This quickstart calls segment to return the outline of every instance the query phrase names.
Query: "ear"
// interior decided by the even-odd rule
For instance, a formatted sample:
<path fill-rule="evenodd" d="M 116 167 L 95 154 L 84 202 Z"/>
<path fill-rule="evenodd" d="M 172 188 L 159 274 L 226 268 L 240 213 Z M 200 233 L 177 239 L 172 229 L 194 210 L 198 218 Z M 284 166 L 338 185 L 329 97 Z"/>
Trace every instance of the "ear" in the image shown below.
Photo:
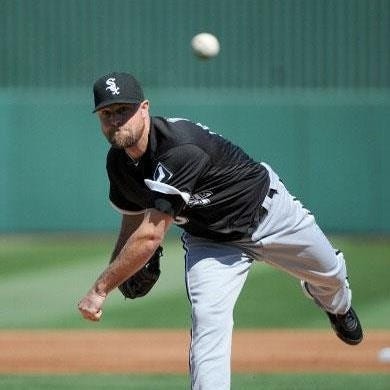
<path fill-rule="evenodd" d="M 148 100 L 144 100 L 141 104 L 141 114 L 143 118 L 147 117 L 149 114 L 149 102 Z"/>

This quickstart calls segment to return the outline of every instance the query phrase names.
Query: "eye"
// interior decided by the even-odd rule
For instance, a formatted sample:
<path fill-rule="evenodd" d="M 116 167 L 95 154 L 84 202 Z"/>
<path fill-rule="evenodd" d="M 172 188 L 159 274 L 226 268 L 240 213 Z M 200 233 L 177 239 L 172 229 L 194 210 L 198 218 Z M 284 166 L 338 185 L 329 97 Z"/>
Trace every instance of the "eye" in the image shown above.
<path fill-rule="evenodd" d="M 121 115 L 125 114 L 129 111 L 130 111 L 129 107 L 125 106 L 122 106 L 124 107 L 121 107 L 117 110 L 116 111 L 117 114 Z"/>
<path fill-rule="evenodd" d="M 110 112 L 107 110 L 101 110 L 100 109 L 99 114 L 101 118 L 106 118 L 110 116 Z"/>

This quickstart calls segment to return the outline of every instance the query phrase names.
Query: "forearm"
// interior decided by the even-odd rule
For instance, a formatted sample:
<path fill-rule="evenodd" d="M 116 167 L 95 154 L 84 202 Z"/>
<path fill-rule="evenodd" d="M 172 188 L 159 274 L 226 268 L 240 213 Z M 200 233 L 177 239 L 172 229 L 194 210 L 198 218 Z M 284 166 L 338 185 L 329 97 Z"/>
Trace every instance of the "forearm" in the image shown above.
<path fill-rule="evenodd" d="M 173 221 L 172 217 L 154 210 L 145 212 L 142 221 L 131 221 L 127 218 L 123 218 L 121 231 L 110 263 L 93 285 L 84 298 L 79 302 L 78 307 L 84 318 L 94 321 L 98 321 L 102 314 L 102 306 L 109 292 L 121 284 L 143 267 L 152 256 L 162 241 L 166 231 Z"/>
<path fill-rule="evenodd" d="M 113 262 L 117 257 L 126 243 L 129 238 L 134 232 L 142 222 L 143 214 L 139 214 L 134 216 L 123 216 L 120 231 L 114 248 L 109 262 Z"/>
<path fill-rule="evenodd" d="M 121 248 L 117 246 L 115 248 L 109 265 L 98 278 L 92 288 L 100 295 L 105 296 L 111 291 L 134 274 L 146 264 L 160 244 L 162 240 L 148 238 L 140 239 L 136 237 L 130 237 L 126 243 Z"/>

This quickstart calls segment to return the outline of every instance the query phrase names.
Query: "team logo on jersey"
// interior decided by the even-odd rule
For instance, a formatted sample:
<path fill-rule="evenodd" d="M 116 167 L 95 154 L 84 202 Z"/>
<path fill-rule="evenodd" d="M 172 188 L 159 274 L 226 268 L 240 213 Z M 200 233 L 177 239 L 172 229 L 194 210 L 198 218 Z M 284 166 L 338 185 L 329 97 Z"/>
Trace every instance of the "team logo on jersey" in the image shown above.
<path fill-rule="evenodd" d="M 112 95 L 119 95 L 119 88 L 116 84 L 116 79 L 114 78 L 108 78 L 106 81 L 106 85 L 108 85 L 109 86 L 105 89 L 111 91 Z"/>
<path fill-rule="evenodd" d="M 195 194 L 191 195 L 187 205 L 190 207 L 199 206 L 203 206 L 208 205 L 211 201 L 210 197 L 214 194 L 210 191 L 205 191 Z"/>
<path fill-rule="evenodd" d="M 159 162 L 157 166 L 153 175 L 153 180 L 157 182 L 167 182 L 173 175 L 163 164 Z"/>

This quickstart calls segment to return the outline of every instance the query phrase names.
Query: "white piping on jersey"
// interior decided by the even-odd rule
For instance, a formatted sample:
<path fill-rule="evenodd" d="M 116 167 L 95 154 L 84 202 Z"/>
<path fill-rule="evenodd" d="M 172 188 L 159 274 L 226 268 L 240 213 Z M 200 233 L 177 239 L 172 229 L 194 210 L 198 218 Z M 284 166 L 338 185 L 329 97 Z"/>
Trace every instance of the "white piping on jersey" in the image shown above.
<path fill-rule="evenodd" d="M 110 201 L 111 206 L 118 212 L 125 215 L 137 215 L 145 213 L 148 209 L 147 209 L 136 211 L 125 210 L 118 207 L 112 202 Z"/>
<path fill-rule="evenodd" d="M 174 123 L 180 121 L 185 121 L 189 122 L 189 119 L 177 117 L 170 117 L 166 118 L 167 121 L 171 123 Z"/>
<path fill-rule="evenodd" d="M 188 193 L 182 192 L 180 191 L 176 188 L 165 183 L 154 181 L 149 179 L 145 179 L 144 181 L 147 186 L 153 191 L 161 192 L 162 193 L 172 195 L 178 195 L 182 197 L 186 204 L 188 204 L 190 198 L 190 194 Z"/>
<path fill-rule="evenodd" d="M 118 212 L 123 215 L 138 215 L 146 213 L 148 210 L 152 210 L 150 209 L 145 209 L 138 211 L 131 211 L 122 209 L 118 207 L 112 202 L 110 201 L 111 206 Z M 186 217 L 176 216 L 174 220 L 174 223 L 177 225 L 183 225 L 187 223 L 188 223 L 188 219 Z"/>

